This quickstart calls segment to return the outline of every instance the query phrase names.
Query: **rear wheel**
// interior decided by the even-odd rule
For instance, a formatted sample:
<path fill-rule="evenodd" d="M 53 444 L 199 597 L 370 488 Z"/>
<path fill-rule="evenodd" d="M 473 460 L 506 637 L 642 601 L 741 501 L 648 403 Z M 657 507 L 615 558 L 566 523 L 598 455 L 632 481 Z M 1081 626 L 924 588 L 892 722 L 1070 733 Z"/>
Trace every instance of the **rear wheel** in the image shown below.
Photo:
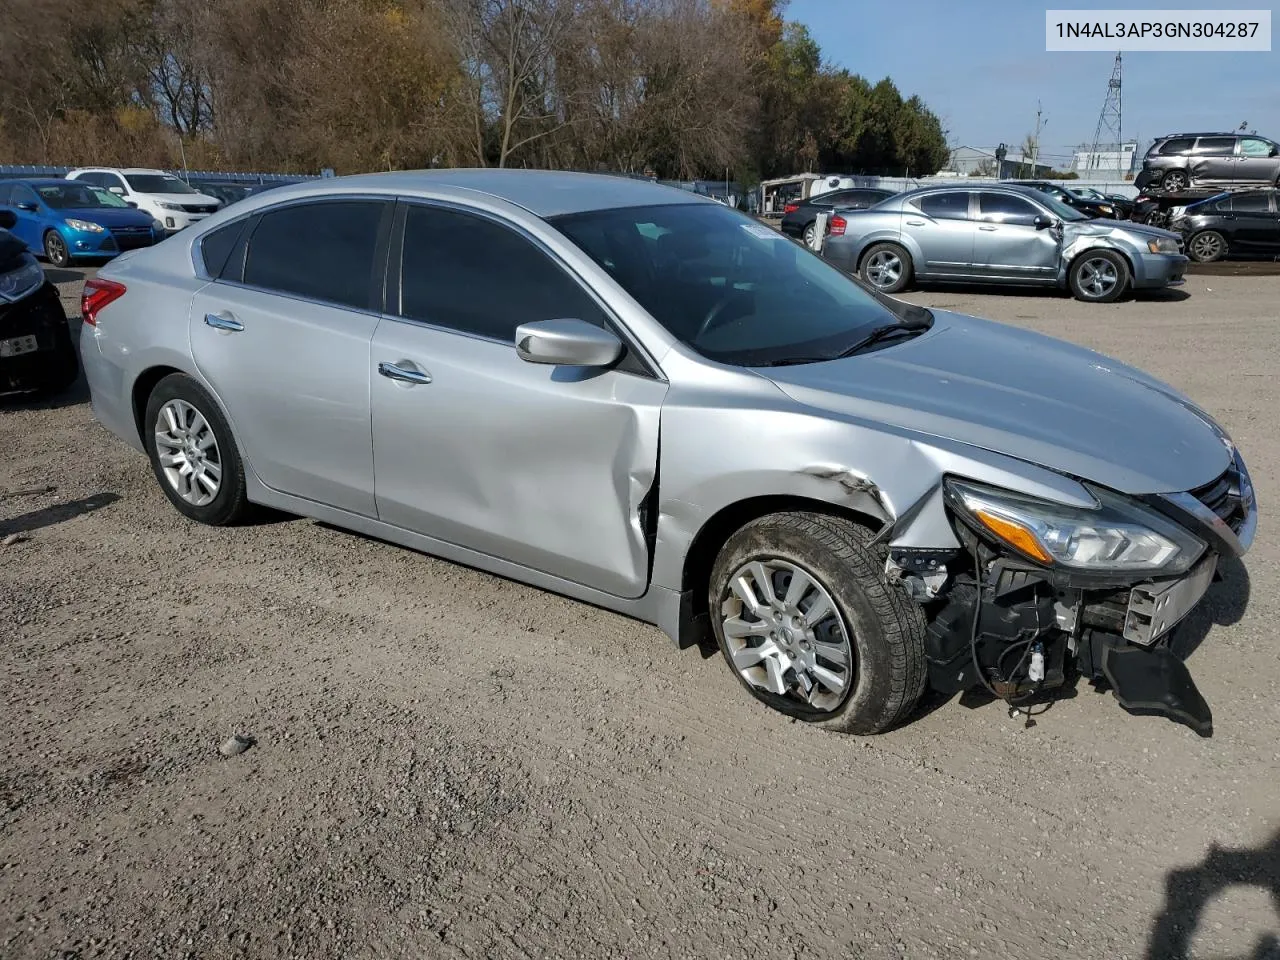
<path fill-rule="evenodd" d="M 863 734 L 883 732 L 902 720 L 917 704 L 925 686 L 924 621 L 922 611 L 884 577 L 884 559 L 868 546 L 869 532 L 844 518 L 808 513 L 781 513 L 764 517 L 742 527 L 725 543 L 713 568 L 707 594 L 714 630 L 724 658 L 743 686 L 761 702 L 789 716 L 838 731 Z"/>
<path fill-rule="evenodd" d="M 1222 234 L 1216 231 L 1208 230 L 1194 235 L 1187 244 L 1187 251 L 1190 258 L 1198 262 L 1212 262 L 1222 259 L 1227 253 L 1227 243 Z"/>
<path fill-rule="evenodd" d="M 1130 274 L 1128 266 L 1123 257 L 1112 250 L 1088 250 L 1074 261 L 1069 272 L 1069 282 L 1072 294 L 1079 300 L 1091 302 L 1112 302 L 1122 297 L 1130 285 Z"/>
<path fill-rule="evenodd" d="M 251 518 L 254 507 L 248 502 L 243 466 L 228 424 L 211 396 L 197 381 L 183 374 L 174 373 L 160 381 L 149 397 L 143 421 L 144 440 L 154 473 L 164 492 L 179 512 L 196 521 L 215 526 L 233 525 Z"/>
<path fill-rule="evenodd" d="M 46 257 L 52 265 L 63 269 L 70 264 L 70 255 L 64 239 L 56 230 L 48 230 L 44 237 L 44 251 Z"/>
<path fill-rule="evenodd" d="M 895 243 L 880 243 L 871 247 L 864 256 L 860 271 L 863 280 L 881 292 L 888 294 L 896 293 L 906 288 L 912 278 L 912 268 L 909 253 Z"/>
<path fill-rule="evenodd" d="M 805 226 L 802 235 L 803 242 L 806 247 L 812 248 L 816 232 L 815 228 L 816 224 L 811 222 Z"/>
<path fill-rule="evenodd" d="M 1163 177 L 1161 182 L 1161 186 L 1164 191 L 1174 193 L 1183 191 L 1188 187 L 1189 179 L 1186 172 L 1179 170 L 1173 170 L 1166 173 Z"/>

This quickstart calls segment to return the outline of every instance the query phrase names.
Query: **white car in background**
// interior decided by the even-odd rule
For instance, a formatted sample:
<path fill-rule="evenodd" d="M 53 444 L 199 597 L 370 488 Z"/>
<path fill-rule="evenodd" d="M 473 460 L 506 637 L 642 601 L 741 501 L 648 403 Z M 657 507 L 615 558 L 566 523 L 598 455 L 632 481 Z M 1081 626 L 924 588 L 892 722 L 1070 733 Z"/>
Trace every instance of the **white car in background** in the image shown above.
<path fill-rule="evenodd" d="M 170 234 L 201 220 L 220 209 L 222 202 L 216 198 L 199 193 L 177 177 L 157 169 L 89 167 L 72 170 L 65 178 L 81 181 L 104 188 L 160 221 Z"/>

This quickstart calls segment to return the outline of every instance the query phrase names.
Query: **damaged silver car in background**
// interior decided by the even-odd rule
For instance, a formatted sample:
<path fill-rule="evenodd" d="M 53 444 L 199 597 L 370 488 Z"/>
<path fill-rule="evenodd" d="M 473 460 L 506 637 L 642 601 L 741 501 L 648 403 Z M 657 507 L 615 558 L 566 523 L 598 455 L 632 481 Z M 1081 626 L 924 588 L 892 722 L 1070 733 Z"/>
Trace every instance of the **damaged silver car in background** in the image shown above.
<path fill-rule="evenodd" d="M 539 171 L 446 170 L 326 179 L 251 196 L 156 248 L 123 254 L 85 284 L 82 353 L 97 421 L 150 457 L 158 485 L 183 515 L 211 525 L 241 522 L 260 505 L 332 523 L 654 622 L 682 645 L 713 635 L 729 667 L 750 695 L 788 716 L 854 734 L 884 731 L 908 717 L 928 687 L 947 694 L 981 686 L 1012 703 L 1048 696 L 1078 675 L 1106 680 L 1125 707 L 1163 712 L 1208 733 L 1212 714 L 1169 642 L 1173 627 L 1205 594 L 1221 557 L 1243 555 L 1253 539 L 1257 513 L 1247 467 L 1225 432 L 1188 398 L 1137 370 L 1076 346 L 976 318 L 913 307 L 872 292 L 801 246 L 740 213 L 685 192 L 629 179 Z"/>
<path fill-rule="evenodd" d="M 897 293 L 916 280 L 1046 286 L 1067 289 L 1082 302 L 1113 302 L 1135 289 L 1154 289 L 1183 284 L 1187 262 L 1179 234 L 1129 221 L 1093 219 L 1040 190 L 1022 185 L 928 187 L 900 194 L 867 210 L 835 210 L 830 219 L 822 255 L 883 293 Z"/>

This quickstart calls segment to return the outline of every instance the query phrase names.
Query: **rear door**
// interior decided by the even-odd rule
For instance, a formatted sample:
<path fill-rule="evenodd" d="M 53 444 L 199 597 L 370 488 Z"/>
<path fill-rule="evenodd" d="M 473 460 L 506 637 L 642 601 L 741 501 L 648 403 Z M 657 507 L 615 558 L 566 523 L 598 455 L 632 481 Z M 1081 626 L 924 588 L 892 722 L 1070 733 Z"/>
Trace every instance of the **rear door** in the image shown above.
<path fill-rule="evenodd" d="M 1241 136 L 1238 141 L 1234 175 L 1236 185 L 1252 184 L 1260 186 L 1272 186 L 1280 177 L 1280 157 L 1273 152 L 1280 150 L 1277 145 L 1263 138 Z"/>
<path fill-rule="evenodd" d="M 1193 185 L 1212 186 L 1229 186 L 1234 181 L 1236 166 L 1236 137 L 1202 137 L 1197 140 L 1196 147 L 1188 162 L 1188 168 Z"/>
<path fill-rule="evenodd" d="M 271 208 L 240 226 L 241 221 L 210 233 L 202 243 L 210 272 L 222 267 L 218 279 L 202 288 L 193 299 L 190 321 L 191 349 L 198 368 L 220 397 L 243 452 L 261 481 L 275 490 L 370 517 L 375 516 L 369 393 L 370 345 L 380 314 L 386 243 L 394 204 L 386 199 L 353 197 L 299 202 Z"/>
<path fill-rule="evenodd" d="M 631 349 L 619 364 L 604 370 L 534 364 L 519 359 L 513 337 L 520 323 L 558 318 L 575 318 L 607 327 L 627 338 L 602 305 L 558 259 L 527 234 L 487 215 L 450 206 L 403 201 L 402 251 L 392 255 L 391 277 L 399 276 L 399 289 L 375 335 L 370 363 L 378 516 L 383 521 L 618 596 L 635 598 L 647 590 L 649 564 L 646 501 L 656 479 L 659 419 L 667 384 Z"/>
<path fill-rule="evenodd" d="M 963 190 L 945 190 L 916 197 L 904 209 L 902 220 L 902 233 L 914 240 L 920 251 L 923 262 L 916 267 L 918 272 L 936 276 L 970 276 L 973 272 L 973 257 L 977 223 L 971 212 L 971 192 Z"/>
<path fill-rule="evenodd" d="M 1049 228 L 1037 229 L 1034 218 L 1044 212 L 1026 198 L 993 191 L 979 191 L 978 196 L 978 228 L 975 236 L 974 259 L 974 274 L 1003 279 L 1056 280 L 1060 258 L 1061 242 L 1057 231 Z"/>
<path fill-rule="evenodd" d="M 1232 223 L 1233 246 L 1241 253 L 1259 254 L 1272 253 L 1280 249 L 1280 222 L 1274 209 L 1275 197 L 1272 191 L 1259 191 L 1233 195 L 1230 199 Z"/>

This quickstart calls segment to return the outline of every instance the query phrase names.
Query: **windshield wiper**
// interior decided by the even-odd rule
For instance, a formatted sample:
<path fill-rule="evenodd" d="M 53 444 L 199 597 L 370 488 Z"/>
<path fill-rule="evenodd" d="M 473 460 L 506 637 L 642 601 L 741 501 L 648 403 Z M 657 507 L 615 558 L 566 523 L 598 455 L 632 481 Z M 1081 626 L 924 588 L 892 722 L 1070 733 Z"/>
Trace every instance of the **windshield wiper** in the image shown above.
<path fill-rule="evenodd" d="M 932 326 L 932 316 L 927 319 L 921 319 L 888 324 L 875 328 L 868 334 L 844 350 L 834 355 L 788 357 L 765 364 L 765 366 L 783 366 L 830 361 L 850 357 L 877 343 L 899 334 L 917 334 L 927 330 Z"/>

